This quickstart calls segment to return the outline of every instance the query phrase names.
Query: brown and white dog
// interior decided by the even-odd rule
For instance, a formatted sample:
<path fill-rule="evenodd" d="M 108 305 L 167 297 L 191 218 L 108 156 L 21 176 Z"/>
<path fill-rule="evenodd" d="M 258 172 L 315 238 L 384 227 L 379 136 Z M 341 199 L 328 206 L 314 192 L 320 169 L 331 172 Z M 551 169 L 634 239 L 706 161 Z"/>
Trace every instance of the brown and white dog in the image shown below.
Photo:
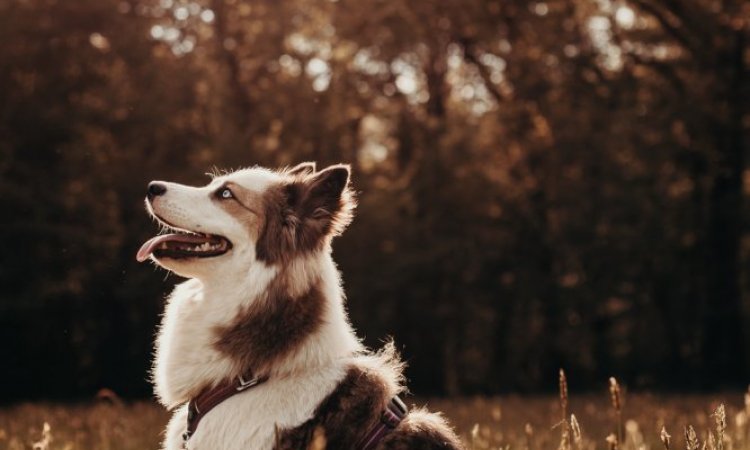
<path fill-rule="evenodd" d="M 153 378 L 158 399 L 175 412 L 166 430 L 164 448 L 168 450 L 283 449 L 463 449 L 459 439 L 439 415 L 418 409 L 402 414 L 394 397 L 402 391 L 402 366 L 391 345 L 376 353 L 367 351 L 354 333 L 346 315 L 340 277 L 331 256 L 331 240 L 349 224 L 355 204 L 349 185 L 350 168 L 339 164 L 317 172 L 313 163 L 303 163 L 291 169 L 273 171 L 261 168 L 246 169 L 215 177 L 207 186 L 194 187 L 168 182 L 152 182 L 148 188 L 147 209 L 169 231 L 146 242 L 136 255 L 139 261 L 150 259 L 160 266 L 189 279 L 176 287 L 169 298 L 157 338 Z"/>

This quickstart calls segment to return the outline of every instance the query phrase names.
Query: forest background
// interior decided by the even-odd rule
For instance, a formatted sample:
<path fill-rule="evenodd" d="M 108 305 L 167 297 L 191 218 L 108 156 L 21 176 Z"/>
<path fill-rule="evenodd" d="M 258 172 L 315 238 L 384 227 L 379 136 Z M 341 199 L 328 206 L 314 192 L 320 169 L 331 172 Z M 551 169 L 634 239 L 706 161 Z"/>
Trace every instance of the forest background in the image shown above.
<path fill-rule="evenodd" d="M 747 227 L 750 172 L 747 168 L 750 4 L 737 0 L 284 0 L 8 0 L 0 2 L 0 193 L 2 248 L 0 255 L 0 399 L 86 398 L 105 387 L 125 397 L 146 397 L 153 336 L 165 295 L 178 278 L 134 261 L 136 248 L 156 230 L 142 207 L 147 182 L 156 178 L 201 185 L 211 169 L 260 165 L 278 167 L 306 161 L 351 163 L 360 205 L 353 225 L 334 245 L 354 325 L 373 348 L 392 335 L 408 362 L 412 389 L 422 395 L 530 392 L 554 388 L 560 366 L 568 370 L 573 389 L 598 385 L 611 374 L 633 388 L 712 389 L 747 384 L 750 359 L 750 234 Z"/>

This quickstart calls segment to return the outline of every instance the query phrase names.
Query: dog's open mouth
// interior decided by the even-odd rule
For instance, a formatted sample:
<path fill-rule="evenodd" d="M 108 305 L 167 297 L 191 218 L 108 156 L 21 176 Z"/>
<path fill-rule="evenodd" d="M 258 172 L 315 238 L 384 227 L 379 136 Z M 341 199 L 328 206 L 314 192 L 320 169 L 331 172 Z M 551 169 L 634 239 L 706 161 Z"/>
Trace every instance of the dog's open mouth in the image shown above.
<path fill-rule="evenodd" d="M 226 238 L 216 235 L 178 232 L 174 233 L 159 235 L 152 238 L 142 245 L 138 252 L 136 257 L 137 261 L 142 262 L 149 258 L 152 255 L 158 259 L 161 258 L 182 259 L 191 258 L 202 258 L 213 257 L 222 255 L 231 249 L 232 245 Z"/>

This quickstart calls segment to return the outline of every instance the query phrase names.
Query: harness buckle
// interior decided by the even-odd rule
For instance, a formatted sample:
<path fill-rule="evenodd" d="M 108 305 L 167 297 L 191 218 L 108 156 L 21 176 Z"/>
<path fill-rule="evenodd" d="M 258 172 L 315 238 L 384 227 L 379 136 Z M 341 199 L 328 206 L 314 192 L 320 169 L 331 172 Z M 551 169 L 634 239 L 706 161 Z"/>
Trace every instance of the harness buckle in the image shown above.
<path fill-rule="evenodd" d="M 261 379 L 257 377 L 247 380 L 244 377 L 244 375 L 237 376 L 238 384 L 235 389 L 238 393 L 252 387 L 260 383 Z"/>
<path fill-rule="evenodd" d="M 408 412 L 408 408 L 401 398 L 397 395 L 390 400 L 390 406 L 395 407 L 396 411 L 401 417 L 405 416 Z"/>

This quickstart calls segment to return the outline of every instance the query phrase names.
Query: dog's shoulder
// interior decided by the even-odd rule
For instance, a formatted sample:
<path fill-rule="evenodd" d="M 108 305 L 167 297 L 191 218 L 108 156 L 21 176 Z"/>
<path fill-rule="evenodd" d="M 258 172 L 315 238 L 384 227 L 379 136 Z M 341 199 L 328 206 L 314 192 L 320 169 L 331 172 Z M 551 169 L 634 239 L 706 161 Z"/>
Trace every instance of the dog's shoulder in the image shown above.
<path fill-rule="evenodd" d="M 389 400 L 403 390 L 401 382 L 403 367 L 391 343 L 379 352 L 357 355 L 348 362 L 346 374 L 333 391 L 320 403 L 311 419 L 294 429 L 278 431 L 275 450 L 309 448 L 312 442 L 324 439 L 325 448 L 351 448 L 361 437 L 365 433 L 378 422 L 381 414 Z"/>
<path fill-rule="evenodd" d="M 295 429 L 277 431 L 275 450 L 323 448 L 332 449 L 354 448 L 364 435 L 377 424 L 388 402 L 404 390 L 402 382 L 403 365 L 391 344 L 387 344 L 382 350 L 376 353 L 358 355 L 350 362 L 346 374 L 333 391 L 321 402 L 312 418 Z M 387 435 L 378 445 L 377 450 L 404 450 L 409 449 L 432 450 L 462 450 L 466 448 L 441 415 L 419 408 L 410 412 L 397 428 Z"/>

